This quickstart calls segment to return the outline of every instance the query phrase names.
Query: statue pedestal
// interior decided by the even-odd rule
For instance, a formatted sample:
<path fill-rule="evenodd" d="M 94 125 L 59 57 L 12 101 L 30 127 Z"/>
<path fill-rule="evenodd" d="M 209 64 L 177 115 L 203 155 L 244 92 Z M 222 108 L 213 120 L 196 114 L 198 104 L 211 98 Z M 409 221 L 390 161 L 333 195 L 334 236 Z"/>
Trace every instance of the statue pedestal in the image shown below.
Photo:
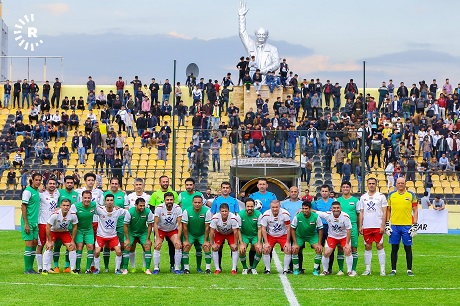
<path fill-rule="evenodd" d="M 279 90 L 275 87 L 273 93 L 270 93 L 269 89 L 267 85 L 263 85 L 259 93 L 262 99 L 269 99 L 269 111 L 270 117 L 274 117 L 273 104 L 279 96 L 283 102 L 287 99 L 287 95 L 291 95 L 291 99 L 293 96 L 293 89 L 288 87 L 289 88 L 284 89 L 281 86 Z M 235 87 L 235 91 L 239 91 L 243 96 L 243 107 L 239 108 L 245 113 L 241 115 L 243 116 L 251 107 L 255 113 L 257 111 L 255 102 L 257 98 L 257 94 L 252 85 L 249 92 L 247 92 L 244 86 Z"/>

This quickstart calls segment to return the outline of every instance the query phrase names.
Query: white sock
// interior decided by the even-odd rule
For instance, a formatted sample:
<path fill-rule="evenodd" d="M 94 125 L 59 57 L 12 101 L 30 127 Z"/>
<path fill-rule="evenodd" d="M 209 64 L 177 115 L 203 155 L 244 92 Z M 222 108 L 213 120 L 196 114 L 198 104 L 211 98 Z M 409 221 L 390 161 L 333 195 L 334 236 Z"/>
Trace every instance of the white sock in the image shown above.
<path fill-rule="evenodd" d="M 129 254 L 129 258 L 131 265 L 131 266 L 134 270 L 136 268 L 135 257 L 136 253 L 134 252 L 130 252 Z"/>
<path fill-rule="evenodd" d="M 69 251 L 69 259 L 71 270 L 74 270 L 76 265 L 76 261 L 77 255 L 75 250 L 71 251 Z"/>
<path fill-rule="evenodd" d="M 380 263 L 380 267 L 381 271 L 385 271 L 386 259 L 385 253 L 384 249 L 382 249 L 377 251 L 378 255 L 379 263 Z"/>
<path fill-rule="evenodd" d="M 143 268 L 147 267 L 146 266 L 145 257 L 145 252 L 143 252 L 143 258 L 142 256 L 143 262 Z"/>
<path fill-rule="evenodd" d="M 328 271 L 329 265 L 329 258 L 327 258 L 324 256 L 322 256 L 322 259 L 323 271 Z"/>
<path fill-rule="evenodd" d="M 36 257 L 37 265 L 38 270 L 43 270 L 43 255 L 40 253 L 36 253 Z M 47 252 L 46 250 L 45 252 Z"/>
<path fill-rule="evenodd" d="M 159 250 L 154 250 L 154 268 L 155 270 L 159 270 L 160 258 L 160 254 L 161 254 Z"/>
<path fill-rule="evenodd" d="M 284 271 L 288 271 L 289 269 L 289 267 L 291 260 L 292 255 L 290 254 L 285 254 L 284 257 Z"/>
<path fill-rule="evenodd" d="M 232 251 L 232 270 L 235 270 L 236 272 L 238 261 L 239 256 L 238 251 Z"/>
<path fill-rule="evenodd" d="M 263 257 L 263 261 L 265 265 L 265 270 L 270 271 L 270 255 L 268 254 L 264 254 Z"/>
<path fill-rule="evenodd" d="M 351 255 L 347 256 L 346 257 L 346 262 L 347 268 L 347 272 L 351 272 L 352 270 L 353 260 L 353 256 Z"/>
<path fill-rule="evenodd" d="M 48 271 L 49 270 L 51 269 L 51 265 L 52 261 L 53 252 L 48 250 L 45 250 L 44 254 L 39 254 L 43 259 L 43 269 Z M 38 260 L 37 261 L 38 263 Z"/>
<path fill-rule="evenodd" d="M 122 255 L 118 256 L 117 254 L 115 261 L 115 270 L 119 270 L 120 268 L 120 267 L 122 260 Z"/>
<path fill-rule="evenodd" d="M 212 255 L 215 267 L 216 270 L 220 270 L 219 267 L 219 256 L 218 252 L 212 251 Z"/>
<path fill-rule="evenodd" d="M 180 270 L 181 264 L 182 254 L 182 250 L 178 249 L 176 249 L 175 252 L 174 258 L 175 266 L 175 270 Z"/>
<path fill-rule="evenodd" d="M 371 269 L 372 254 L 372 250 L 365 250 L 364 255 L 365 269 L 368 271 L 372 270 Z"/>
<path fill-rule="evenodd" d="M 94 257 L 93 261 L 95 268 L 95 269 L 100 270 L 100 256 L 96 257 Z"/>

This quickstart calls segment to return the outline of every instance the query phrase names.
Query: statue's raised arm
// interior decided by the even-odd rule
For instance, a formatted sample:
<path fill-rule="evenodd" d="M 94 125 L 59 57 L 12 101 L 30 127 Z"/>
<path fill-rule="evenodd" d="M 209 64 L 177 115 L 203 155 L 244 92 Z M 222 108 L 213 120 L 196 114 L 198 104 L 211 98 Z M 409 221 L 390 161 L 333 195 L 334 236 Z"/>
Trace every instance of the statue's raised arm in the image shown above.
<path fill-rule="evenodd" d="M 250 52 L 250 47 L 251 39 L 248 34 L 246 28 L 246 15 L 249 9 L 246 7 L 246 3 L 241 1 L 239 4 L 239 34 L 240 38 L 244 45 L 248 53 Z"/>

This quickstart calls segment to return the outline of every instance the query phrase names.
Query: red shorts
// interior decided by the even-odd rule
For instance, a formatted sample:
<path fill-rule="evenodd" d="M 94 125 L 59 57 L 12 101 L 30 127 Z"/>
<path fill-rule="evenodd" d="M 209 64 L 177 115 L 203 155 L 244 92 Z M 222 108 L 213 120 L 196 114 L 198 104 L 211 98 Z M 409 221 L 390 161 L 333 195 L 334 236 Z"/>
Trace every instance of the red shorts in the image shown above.
<path fill-rule="evenodd" d="M 71 243 L 72 239 L 70 234 L 71 233 L 67 231 L 65 232 L 55 232 L 51 231 L 51 238 L 53 242 L 56 242 L 57 239 L 60 239 L 63 244 Z"/>
<path fill-rule="evenodd" d="M 97 235 L 98 222 L 92 222 L 92 225 L 95 238 Z"/>
<path fill-rule="evenodd" d="M 172 231 L 168 232 L 163 231 L 159 229 L 158 230 L 158 234 L 161 239 L 164 239 L 164 237 L 168 237 L 171 241 L 173 235 L 178 234 L 178 230 L 176 229 Z"/>
<path fill-rule="evenodd" d="M 38 245 L 41 246 L 45 246 L 46 242 L 46 224 L 38 224 Z"/>
<path fill-rule="evenodd" d="M 225 235 L 222 234 L 217 231 L 215 231 L 214 239 L 214 243 L 218 245 L 222 245 L 226 239 L 228 243 L 229 244 L 235 244 L 235 239 L 234 234 L 233 232 L 229 234 Z"/>
<path fill-rule="evenodd" d="M 381 243 L 383 243 L 383 234 L 381 233 L 379 228 L 366 228 L 368 229 L 363 229 L 363 236 L 365 243 L 366 244 L 370 245 L 371 244 L 374 242 L 378 244 Z"/>
<path fill-rule="evenodd" d="M 286 243 L 287 239 L 287 235 L 284 235 L 279 237 L 275 237 L 268 235 L 267 236 L 268 242 L 271 248 L 274 248 L 277 242 L 279 244 L 282 249 Z"/>
<path fill-rule="evenodd" d="M 106 244 L 112 251 L 115 247 L 120 246 L 119 240 L 117 236 L 110 238 L 106 238 L 98 236 L 96 238 L 96 247 L 103 248 Z"/>
<path fill-rule="evenodd" d="M 327 239 L 327 247 L 334 249 L 335 249 L 337 245 L 339 245 L 343 248 L 346 244 L 346 237 L 341 239 L 331 238 L 333 237 L 328 236 Z"/>

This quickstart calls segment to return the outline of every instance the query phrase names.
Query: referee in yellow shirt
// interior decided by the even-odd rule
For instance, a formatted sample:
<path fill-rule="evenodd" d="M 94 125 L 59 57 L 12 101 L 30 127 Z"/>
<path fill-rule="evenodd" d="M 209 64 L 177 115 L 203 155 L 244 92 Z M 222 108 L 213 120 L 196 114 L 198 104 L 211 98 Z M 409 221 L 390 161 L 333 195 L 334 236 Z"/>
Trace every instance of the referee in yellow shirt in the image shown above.
<path fill-rule="evenodd" d="M 417 225 L 418 215 L 418 209 L 416 195 L 412 192 L 406 190 L 406 181 L 403 177 L 397 179 L 396 184 L 396 190 L 390 193 L 388 197 L 388 210 L 386 220 L 385 232 L 389 237 L 389 242 L 392 246 L 391 259 L 392 270 L 389 276 L 395 276 L 399 247 L 401 239 L 403 243 L 406 254 L 407 270 L 408 276 L 415 276 L 412 272 L 412 239 L 417 233 L 418 223 Z"/>

